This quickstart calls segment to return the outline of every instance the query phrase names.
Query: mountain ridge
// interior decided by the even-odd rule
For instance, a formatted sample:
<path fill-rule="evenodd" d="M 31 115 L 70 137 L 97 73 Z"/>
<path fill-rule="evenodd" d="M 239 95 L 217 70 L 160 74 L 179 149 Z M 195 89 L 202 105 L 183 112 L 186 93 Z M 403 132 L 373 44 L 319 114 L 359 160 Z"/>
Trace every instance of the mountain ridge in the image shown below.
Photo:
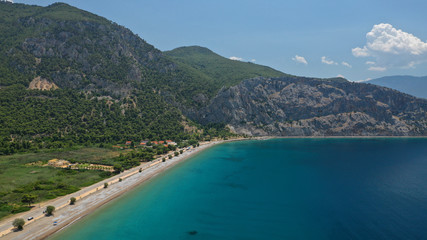
<path fill-rule="evenodd" d="M 370 84 L 357 83 L 324 79 L 289 77 L 281 78 L 258 78 L 246 80 L 235 86 L 221 91 L 210 104 L 193 117 L 204 123 L 211 123 L 226 122 L 236 133 L 254 136 L 265 136 L 270 135 L 285 136 L 406 136 L 427 135 L 427 100 L 419 99 L 395 90 Z"/>
<path fill-rule="evenodd" d="M 407 75 L 396 75 L 394 76 L 387 76 L 367 81 L 365 82 L 368 83 L 374 84 L 395 89 L 408 94 L 418 97 L 422 98 L 427 99 L 427 76 L 423 76 L 419 77 Z"/>
<path fill-rule="evenodd" d="M 104 18 L 65 4 L 58 3 L 45 7 L 0 3 L 0 89 L 1 93 L 0 122 L 4 127 L 0 133 L 0 148 L 6 150 L 20 140 L 33 142 L 34 146 L 65 142 L 84 144 L 143 139 L 147 138 L 160 139 L 169 136 L 179 139 L 195 138 L 199 140 L 213 136 L 228 136 L 226 124 L 237 133 L 252 135 L 373 135 L 425 135 L 425 106 L 402 93 L 395 92 L 373 85 L 369 89 L 363 86 L 368 84 L 355 85 L 342 78 L 320 79 L 294 76 L 257 64 L 232 60 L 221 56 L 206 48 L 196 46 L 179 48 L 166 52 L 162 52 L 129 30 Z M 354 86 L 359 86 L 361 93 L 367 95 L 377 91 L 400 100 L 407 108 L 388 109 L 382 104 L 389 105 L 387 101 L 375 101 L 357 96 L 362 101 L 342 101 L 352 95 Z M 27 90 L 31 81 L 40 78 L 60 89 L 47 91 Z M 341 131 L 335 130 L 340 119 L 351 126 L 362 125 Z M 403 122 L 397 119 L 395 124 L 392 116 L 400 117 L 396 114 L 389 115 L 386 111 L 402 111 Z M 303 121 L 307 126 L 303 131 L 291 126 L 294 121 Z M 349 115 L 359 104 L 365 106 L 353 116 Z M 329 103 L 321 112 L 316 113 L 320 108 L 315 105 Z M 294 85 L 281 87 L 284 82 L 278 79 L 289 81 Z M 304 108 L 297 104 L 299 101 L 311 103 Z M 324 117 L 324 124 L 319 124 L 316 117 Z M 194 132 L 186 132 L 186 125 L 190 125 Z M 368 125 L 365 132 L 357 130 Z M 65 104 L 65 109 L 56 103 Z M 79 104 L 72 107 L 73 101 Z"/>

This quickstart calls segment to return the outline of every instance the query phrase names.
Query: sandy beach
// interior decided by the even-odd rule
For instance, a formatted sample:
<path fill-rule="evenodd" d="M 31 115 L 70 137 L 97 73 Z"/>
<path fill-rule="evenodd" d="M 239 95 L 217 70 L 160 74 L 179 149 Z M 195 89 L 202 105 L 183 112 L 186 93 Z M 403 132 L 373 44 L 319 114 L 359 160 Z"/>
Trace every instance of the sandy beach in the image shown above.
<path fill-rule="evenodd" d="M 314 136 L 306 137 L 257 137 L 242 139 L 225 140 L 208 142 L 203 143 L 197 148 L 192 148 L 180 155 L 162 162 L 162 156 L 150 162 L 144 163 L 137 167 L 131 169 L 105 180 L 80 190 L 80 191 L 42 203 L 36 204 L 34 208 L 30 211 L 14 215 L 0 222 L 0 239 L 44 239 L 58 231 L 72 224 L 95 210 L 101 206 L 113 200 L 162 172 L 172 167 L 178 163 L 212 146 L 223 142 L 243 140 L 265 140 L 279 138 L 403 138 L 398 136 L 394 137 L 386 136 Z M 26 220 L 24 230 L 15 232 L 12 223 L 15 218 L 22 218 Z M 49 204 L 56 207 L 55 215 L 49 217 L 45 216 L 43 212 Z M 71 197 L 75 197 L 77 201 L 75 205 L 70 205 L 69 201 Z M 104 183 L 108 183 L 108 188 L 104 188 Z M 28 217 L 33 217 L 33 220 L 27 221 Z M 405 138 L 414 138 L 412 137 L 402 137 Z M 121 177 L 122 181 L 118 182 Z M 142 168 L 142 172 L 138 171 Z"/>
<path fill-rule="evenodd" d="M 157 159 L 126 171 L 120 174 L 88 187 L 84 188 L 77 192 L 46 202 L 40 204 L 36 204 L 33 210 L 12 216 L 0 222 L 0 239 L 7 239 L 19 240 L 28 239 L 44 239 L 84 217 L 103 205 L 117 198 L 155 176 L 188 158 L 214 145 L 221 143 L 226 141 L 213 141 L 204 143 L 197 147 L 186 151 L 182 154 L 162 162 L 161 157 Z M 22 218 L 26 220 L 23 231 L 15 231 L 11 224 L 15 218 Z M 48 205 L 54 205 L 56 210 L 53 216 L 45 216 L 43 212 Z M 69 199 L 74 196 L 77 200 L 75 205 L 69 205 Z M 108 183 L 108 187 L 104 189 L 104 183 Z M 33 220 L 27 221 L 28 217 L 33 217 Z M 123 181 L 118 181 L 120 177 Z M 138 171 L 142 168 L 142 172 Z"/>

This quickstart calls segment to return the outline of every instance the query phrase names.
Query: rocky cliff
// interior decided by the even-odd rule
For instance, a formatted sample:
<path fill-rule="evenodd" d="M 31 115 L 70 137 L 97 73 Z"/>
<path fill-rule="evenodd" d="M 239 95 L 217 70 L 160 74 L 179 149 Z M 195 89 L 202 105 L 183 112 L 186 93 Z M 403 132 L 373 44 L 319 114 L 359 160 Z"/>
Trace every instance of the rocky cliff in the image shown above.
<path fill-rule="evenodd" d="M 210 104 L 197 113 L 193 113 L 192 117 L 203 123 L 227 123 L 232 130 L 240 134 L 260 136 L 265 135 L 288 136 L 376 136 L 404 136 L 427 135 L 427 101 L 390 89 L 370 84 L 348 82 L 344 79 L 319 79 L 296 77 L 285 77 L 281 78 L 258 78 L 246 80 L 235 86 L 220 91 Z"/>

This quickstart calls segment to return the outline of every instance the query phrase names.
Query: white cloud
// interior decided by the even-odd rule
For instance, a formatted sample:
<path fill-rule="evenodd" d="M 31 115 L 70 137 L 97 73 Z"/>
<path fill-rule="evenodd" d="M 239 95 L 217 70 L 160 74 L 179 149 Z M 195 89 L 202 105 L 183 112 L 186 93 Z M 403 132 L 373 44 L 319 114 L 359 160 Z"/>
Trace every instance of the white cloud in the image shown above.
<path fill-rule="evenodd" d="M 326 56 L 322 56 L 321 58 L 321 62 L 329 65 L 338 65 L 338 63 L 337 63 L 332 60 L 328 60 Z"/>
<path fill-rule="evenodd" d="M 346 77 L 340 74 L 338 74 L 337 77 L 344 78 Z"/>
<path fill-rule="evenodd" d="M 292 58 L 292 60 L 299 63 L 303 63 L 303 64 L 307 65 L 308 63 L 304 57 L 298 55 L 294 55 L 296 56 Z"/>
<path fill-rule="evenodd" d="M 370 56 L 369 50 L 368 50 L 365 45 L 365 47 L 361 48 L 359 47 L 355 47 L 357 48 L 352 49 L 352 52 L 355 57 L 366 57 Z"/>
<path fill-rule="evenodd" d="M 238 57 L 234 56 L 229 57 L 230 60 L 241 61 L 243 61 L 243 58 Z"/>
<path fill-rule="evenodd" d="M 387 70 L 387 68 L 386 67 L 372 66 L 368 68 L 368 70 L 373 71 L 378 71 L 382 72 Z"/>
<path fill-rule="evenodd" d="M 372 78 L 368 78 L 363 80 L 357 80 L 353 82 L 364 82 L 372 80 Z"/>
<path fill-rule="evenodd" d="M 367 41 L 365 46 L 353 48 L 352 52 L 355 57 L 372 57 L 376 59 L 376 62 L 368 61 L 366 64 L 375 66 L 369 68 L 369 70 L 378 71 L 378 69 L 384 69 L 396 67 L 403 68 L 412 68 L 424 61 L 427 61 L 427 42 L 424 42 L 417 37 L 411 34 L 395 28 L 391 25 L 386 23 L 382 23 L 373 26 L 372 30 L 366 34 Z"/>
<path fill-rule="evenodd" d="M 2 0 L 0 1 L 7 2 L 14 3 L 13 0 Z"/>
<path fill-rule="evenodd" d="M 254 63 L 255 61 L 256 63 L 256 59 L 251 59 L 250 62 Z"/>
<path fill-rule="evenodd" d="M 352 68 L 352 66 L 348 63 L 343 61 L 341 64 L 344 66 L 349 67 L 347 68 Z"/>

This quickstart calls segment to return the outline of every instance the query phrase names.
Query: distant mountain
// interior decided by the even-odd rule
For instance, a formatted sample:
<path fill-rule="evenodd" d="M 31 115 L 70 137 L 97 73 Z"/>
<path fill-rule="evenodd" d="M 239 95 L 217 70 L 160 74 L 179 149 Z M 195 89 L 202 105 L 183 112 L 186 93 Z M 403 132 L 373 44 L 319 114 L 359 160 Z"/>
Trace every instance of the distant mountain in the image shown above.
<path fill-rule="evenodd" d="M 418 97 L 427 99 L 427 76 L 422 77 L 406 76 L 388 76 L 368 81 L 365 83 L 370 83 L 382 86 L 387 87 Z"/>
<path fill-rule="evenodd" d="M 406 136 L 419 135 L 427 135 L 427 100 L 416 98 L 391 89 L 370 84 L 349 82 L 342 79 L 320 79 L 297 77 L 283 77 L 279 78 L 258 78 L 246 80 L 235 86 L 226 89 L 222 89 L 209 105 L 199 111 L 195 117 L 201 123 L 227 123 L 231 129 L 237 133 L 258 136 L 272 135 L 279 136 L 385 136 L 402 135 Z"/>

